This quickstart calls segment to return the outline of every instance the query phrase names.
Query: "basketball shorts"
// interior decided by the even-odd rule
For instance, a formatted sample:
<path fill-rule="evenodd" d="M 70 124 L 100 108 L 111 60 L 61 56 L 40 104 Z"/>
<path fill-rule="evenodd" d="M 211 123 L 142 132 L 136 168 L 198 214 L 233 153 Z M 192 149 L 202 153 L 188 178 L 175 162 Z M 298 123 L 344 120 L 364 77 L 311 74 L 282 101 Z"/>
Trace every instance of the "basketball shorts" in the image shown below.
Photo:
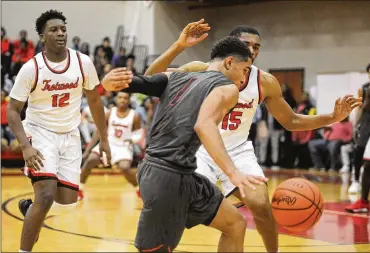
<path fill-rule="evenodd" d="M 29 139 L 33 147 L 39 151 L 44 156 L 43 164 L 44 166 L 40 168 L 40 171 L 35 171 L 34 169 L 26 167 L 24 169 L 24 174 L 30 178 L 33 183 L 43 180 L 50 179 L 58 180 L 58 187 L 66 187 L 75 190 L 79 190 L 80 173 L 80 169 L 82 158 L 82 153 L 80 135 L 79 131 L 77 128 L 71 132 L 59 134 L 45 129 L 30 123 L 25 123 L 23 124 L 26 135 Z"/>
<path fill-rule="evenodd" d="M 367 143 L 370 136 L 370 112 L 364 110 L 360 120 L 356 127 L 357 128 L 356 135 L 356 145 L 360 147 L 365 147 Z"/>
<path fill-rule="evenodd" d="M 367 142 L 363 158 L 365 161 L 369 161 L 370 163 L 370 138 L 369 136 L 368 142 Z"/>
<path fill-rule="evenodd" d="M 123 146 L 119 146 L 112 144 L 110 144 L 111 154 L 111 159 L 110 164 L 113 165 L 117 163 L 122 160 L 127 160 L 132 161 L 133 159 L 133 145 L 129 144 Z M 106 155 L 107 154 L 103 153 L 102 161 L 105 166 L 109 166 L 107 159 Z M 97 154 L 100 155 L 99 146 L 99 144 L 92 149 L 92 153 L 93 152 Z"/>
<path fill-rule="evenodd" d="M 221 187 L 226 198 L 228 197 L 238 188 L 232 184 L 230 180 L 220 168 L 216 164 L 208 153 L 202 148 L 198 151 L 196 155 L 197 159 L 197 168 L 196 172 L 206 177 L 215 185 L 219 180 L 221 183 Z M 243 173 L 252 175 L 257 176 L 265 177 L 262 169 L 259 165 L 257 161 L 257 157 L 255 155 L 253 146 L 251 141 L 248 141 L 243 144 L 235 148 L 228 151 L 229 155 L 239 171 Z"/>
<path fill-rule="evenodd" d="M 138 180 L 141 196 L 144 204 L 139 218 L 138 229 L 135 241 L 135 247 L 141 252 L 150 252 L 154 251 L 171 252 L 177 247 L 185 228 L 191 228 L 200 224 L 208 226 L 212 222 L 218 211 L 220 204 L 224 198 L 221 191 L 205 177 L 196 173 L 182 174 L 173 170 L 164 169 L 162 165 L 153 163 L 145 158 L 138 166 Z"/>

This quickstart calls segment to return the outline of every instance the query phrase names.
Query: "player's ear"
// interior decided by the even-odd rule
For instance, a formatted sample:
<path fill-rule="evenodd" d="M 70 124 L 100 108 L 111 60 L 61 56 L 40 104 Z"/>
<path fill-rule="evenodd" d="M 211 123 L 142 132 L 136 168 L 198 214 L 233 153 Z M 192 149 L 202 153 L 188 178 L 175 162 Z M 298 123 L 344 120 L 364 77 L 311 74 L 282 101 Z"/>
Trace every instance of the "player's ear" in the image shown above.
<path fill-rule="evenodd" d="M 41 42 L 45 43 L 45 35 L 44 34 L 40 34 L 39 37 Z"/>
<path fill-rule="evenodd" d="M 226 70 L 230 70 L 231 69 L 231 65 L 233 60 L 233 57 L 231 56 L 227 57 L 224 59 L 224 65 Z"/>

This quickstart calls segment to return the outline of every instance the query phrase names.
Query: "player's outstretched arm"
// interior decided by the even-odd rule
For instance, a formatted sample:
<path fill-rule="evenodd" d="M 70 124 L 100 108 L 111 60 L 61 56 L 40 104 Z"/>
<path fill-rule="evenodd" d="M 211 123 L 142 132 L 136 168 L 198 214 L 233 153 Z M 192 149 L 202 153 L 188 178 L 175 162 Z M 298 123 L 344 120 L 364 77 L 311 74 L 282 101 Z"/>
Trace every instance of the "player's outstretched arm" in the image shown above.
<path fill-rule="evenodd" d="M 214 89 L 204 101 L 200 109 L 197 121 L 194 127 L 195 132 L 196 132 L 205 148 L 215 162 L 225 173 L 230 179 L 234 185 L 238 187 L 241 191 L 242 196 L 244 196 L 245 185 L 255 190 L 254 184 L 263 184 L 267 179 L 261 177 L 245 175 L 241 174 L 236 168 L 226 150 L 220 134 L 219 132 L 218 125 L 226 114 L 235 106 L 238 100 L 239 92 L 237 88 L 234 84 L 223 86 Z"/>
<path fill-rule="evenodd" d="M 274 118 L 285 128 L 290 131 L 299 131 L 310 130 L 320 128 L 333 123 L 341 121 L 347 117 L 348 117 L 352 110 L 362 104 L 361 100 L 350 95 L 348 95 L 340 99 L 338 98 L 335 103 L 335 107 L 333 113 L 329 114 L 315 115 L 304 115 L 295 113 L 282 96 L 282 93 L 280 85 L 276 78 L 266 72 L 261 75 L 261 80 L 262 86 L 267 93 L 265 100 L 266 107 Z"/>
<path fill-rule="evenodd" d="M 187 48 L 195 45 L 202 41 L 209 35 L 205 32 L 210 30 L 209 25 L 205 23 L 204 19 L 198 20 L 200 21 L 190 23 L 184 28 L 177 41 L 170 46 L 172 47 L 169 48 L 149 66 L 144 75 L 152 75 L 158 73 L 167 71 L 168 68 L 175 58 L 183 51 Z M 168 71 L 178 71 L 176 69 L 172 69 Z"/>
<path fill-rule="evenodd" d="M 133 76 L 131 72 L 126 70 L 126 68 L 118 68 L 109 72 L 102 80 L 102 84 L 105 89 L 109 91 L 118 91 L 122 90 L 128 93 L 139 93 L 144 94 L 149 96 L 160 97 L 164 91 L 168 83 L 170 73 L 161 73 L 155 74 L 151 76 L 142 76 L 144 75 L 137 76 Z"/>

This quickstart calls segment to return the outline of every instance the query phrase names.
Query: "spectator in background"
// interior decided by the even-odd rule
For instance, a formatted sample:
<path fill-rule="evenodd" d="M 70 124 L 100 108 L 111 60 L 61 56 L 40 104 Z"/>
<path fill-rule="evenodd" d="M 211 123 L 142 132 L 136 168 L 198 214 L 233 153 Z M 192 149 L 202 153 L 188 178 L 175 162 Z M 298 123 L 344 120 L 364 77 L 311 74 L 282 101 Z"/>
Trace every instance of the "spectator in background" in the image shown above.
<path fill-rule="evenodd" d="M 14 53 L 12 59 L 12 63 L 13 63 L 11 71 L 11 77 L 16 76 L 23 65 L 24 64 L 31 59 L 34 55 L 34 50 L 32 45 L 32 48 L 30 48 L 28 43 L 29 43 L 26 39 L 22 39 L 20 42 L 20 46 L 16 48 L 15 47 Z"/>
<path fill-rule="evenodd" d="M 34 45 L 32 41 L 33 40 L 28 40 L 27 35 L 27 31 L 25 30 L 21 30 L 19 36 L 20 37 L 19 40 L 15 40 L 14 43 L 14 51 L 20 50 L 22 42 L 26 41 L 27 43 L 22 45 L 25 45 L 27 46 L 25 50 L 31 55 L 34 56 L 34 52 L 35 50 Z"/>
<path fill-rule="evenodd" d="M 119 54 L 114 55 L 113 59 L 112 60 L 112 65 L 115 67 L 126 67 L 127 62 L 126 49 L 125 47 L 120 47 L 119 52 Z"/>
<path fill-rule="evenodd" d="M 309 131 L 296 131 L 292 132 L 293 150 L 294 155 L 295 167 L 301 168 L 308 169 L 312 166 L 312 163 L 310 153 L 308 146 L 308 142 L 314 138 L 315 133 L 314 129 Z M 316 109 L 311 103 L 309 94 L 307 92 L 303 92 L 301 101 L 299 102 L 295 111 L 296 113 L 306 115 L 316 115 Z"/>
<path fill-rule="evenodd" d="M 327 154 L 329 154 L 330 162 L 330 166 L 329 171 L 331 172 L 335 171 L 340 160 L 340 149 L 342 145 L 350 142 L 352 138 L 353 131 L 353 127 L 351 122 L 349 122 L 348 117 L 341 122 L 338 122 L 324 128 L 323 139 L 310 140 L 308 145 L 310 152 L 315 168 L 323 172 L 326 172 L 325 158 L 327 158 Z"/>
<path fill-rule="evenodd" d="M 104 68 L 105 66 L 108 62 L 108 60 L 103 49 L 104 48 L 98 48 L 97 53 L 94 58 L 94 65 L 96 69 L 98 76 L 100 80 L 104 77 Z"/>
<path fill-rule="evenodd" d="M 80 37 L 76 36 L 75 35 L 72 39 L 72 49 L 77 50 L 75 51 L 80 51 Z"/>
<path fill-rule="evenodd" d="M 13 45 L 6 35 L 6 31 L 4 27 L 1 27 L 1 85 L 2 89 L 5 82 L 5 76 L 6 74 L 10 74 L 11 70 L 11 60 L 14 52 L 14 48 Z"/>
<path fill-rule="evenodd" d="M 8 149 L 10 143 L 11 148 L 12 147 L 13 152 L 14 151 L 16 150 L 18 145 L 15 145 L 17 142 L 15 137 L 11 131 L 8 125 L 8 121 L 7 119 L 6 112 L 8 104 L 8 93 L 2 89 L 1 94 L 1 142 L 2 146 L 4 149 Z"/>
<path fill-rule="evenodd" d="M 131 54 L 127 57 L 127 61 L 126 65 L 127 69 L 131 71 L 133 75 L 137 75 L 137 72 L 134 66 L 135 56 Z"/>
<path fill-rule="evenodd" d="M 81 45 L 80 50 L 80 52 L 86 55 L 90 56 L 90 47 L 89 43 L 85 42 L 84 41 Z"/>
<path fill-rule="evenodd" d="M 98 52 L 100 48 L 103 49 L 103 50 L 108 61 L 109 62 L 111 62 L 114 54 L 114 52 L 110 44 L 110 40 L 109 37 L 105 37 L 103 40 L 103 44 L 96 47 L 95 49 L 94 56 L 98 55 L 100 53 Z"/>
<path fill-rule="evenodd" d="M 44 51 L 44 47 L 45 47 L 43 42 L 40 40 L 39 40 L 36 45 L 35 52 L 34 54 L 36 55 L 37 54 L 43 51 Z"/>

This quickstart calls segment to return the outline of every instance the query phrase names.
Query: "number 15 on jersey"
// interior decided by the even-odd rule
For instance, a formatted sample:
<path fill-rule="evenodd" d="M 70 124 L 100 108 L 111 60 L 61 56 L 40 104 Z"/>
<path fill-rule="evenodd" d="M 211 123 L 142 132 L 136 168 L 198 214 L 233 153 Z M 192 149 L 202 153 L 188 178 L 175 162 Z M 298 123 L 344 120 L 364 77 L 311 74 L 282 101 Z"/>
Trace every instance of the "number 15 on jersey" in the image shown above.
<path fill-rule="evenodd" d="M 225 130 L 236 130 L 239 126 L 241 124 L 241 120 L 240 119 L 243 113 L 244 112 L 238 111 L 232 111 L 224 116 L 222 123 L 222 129 Z"/>

